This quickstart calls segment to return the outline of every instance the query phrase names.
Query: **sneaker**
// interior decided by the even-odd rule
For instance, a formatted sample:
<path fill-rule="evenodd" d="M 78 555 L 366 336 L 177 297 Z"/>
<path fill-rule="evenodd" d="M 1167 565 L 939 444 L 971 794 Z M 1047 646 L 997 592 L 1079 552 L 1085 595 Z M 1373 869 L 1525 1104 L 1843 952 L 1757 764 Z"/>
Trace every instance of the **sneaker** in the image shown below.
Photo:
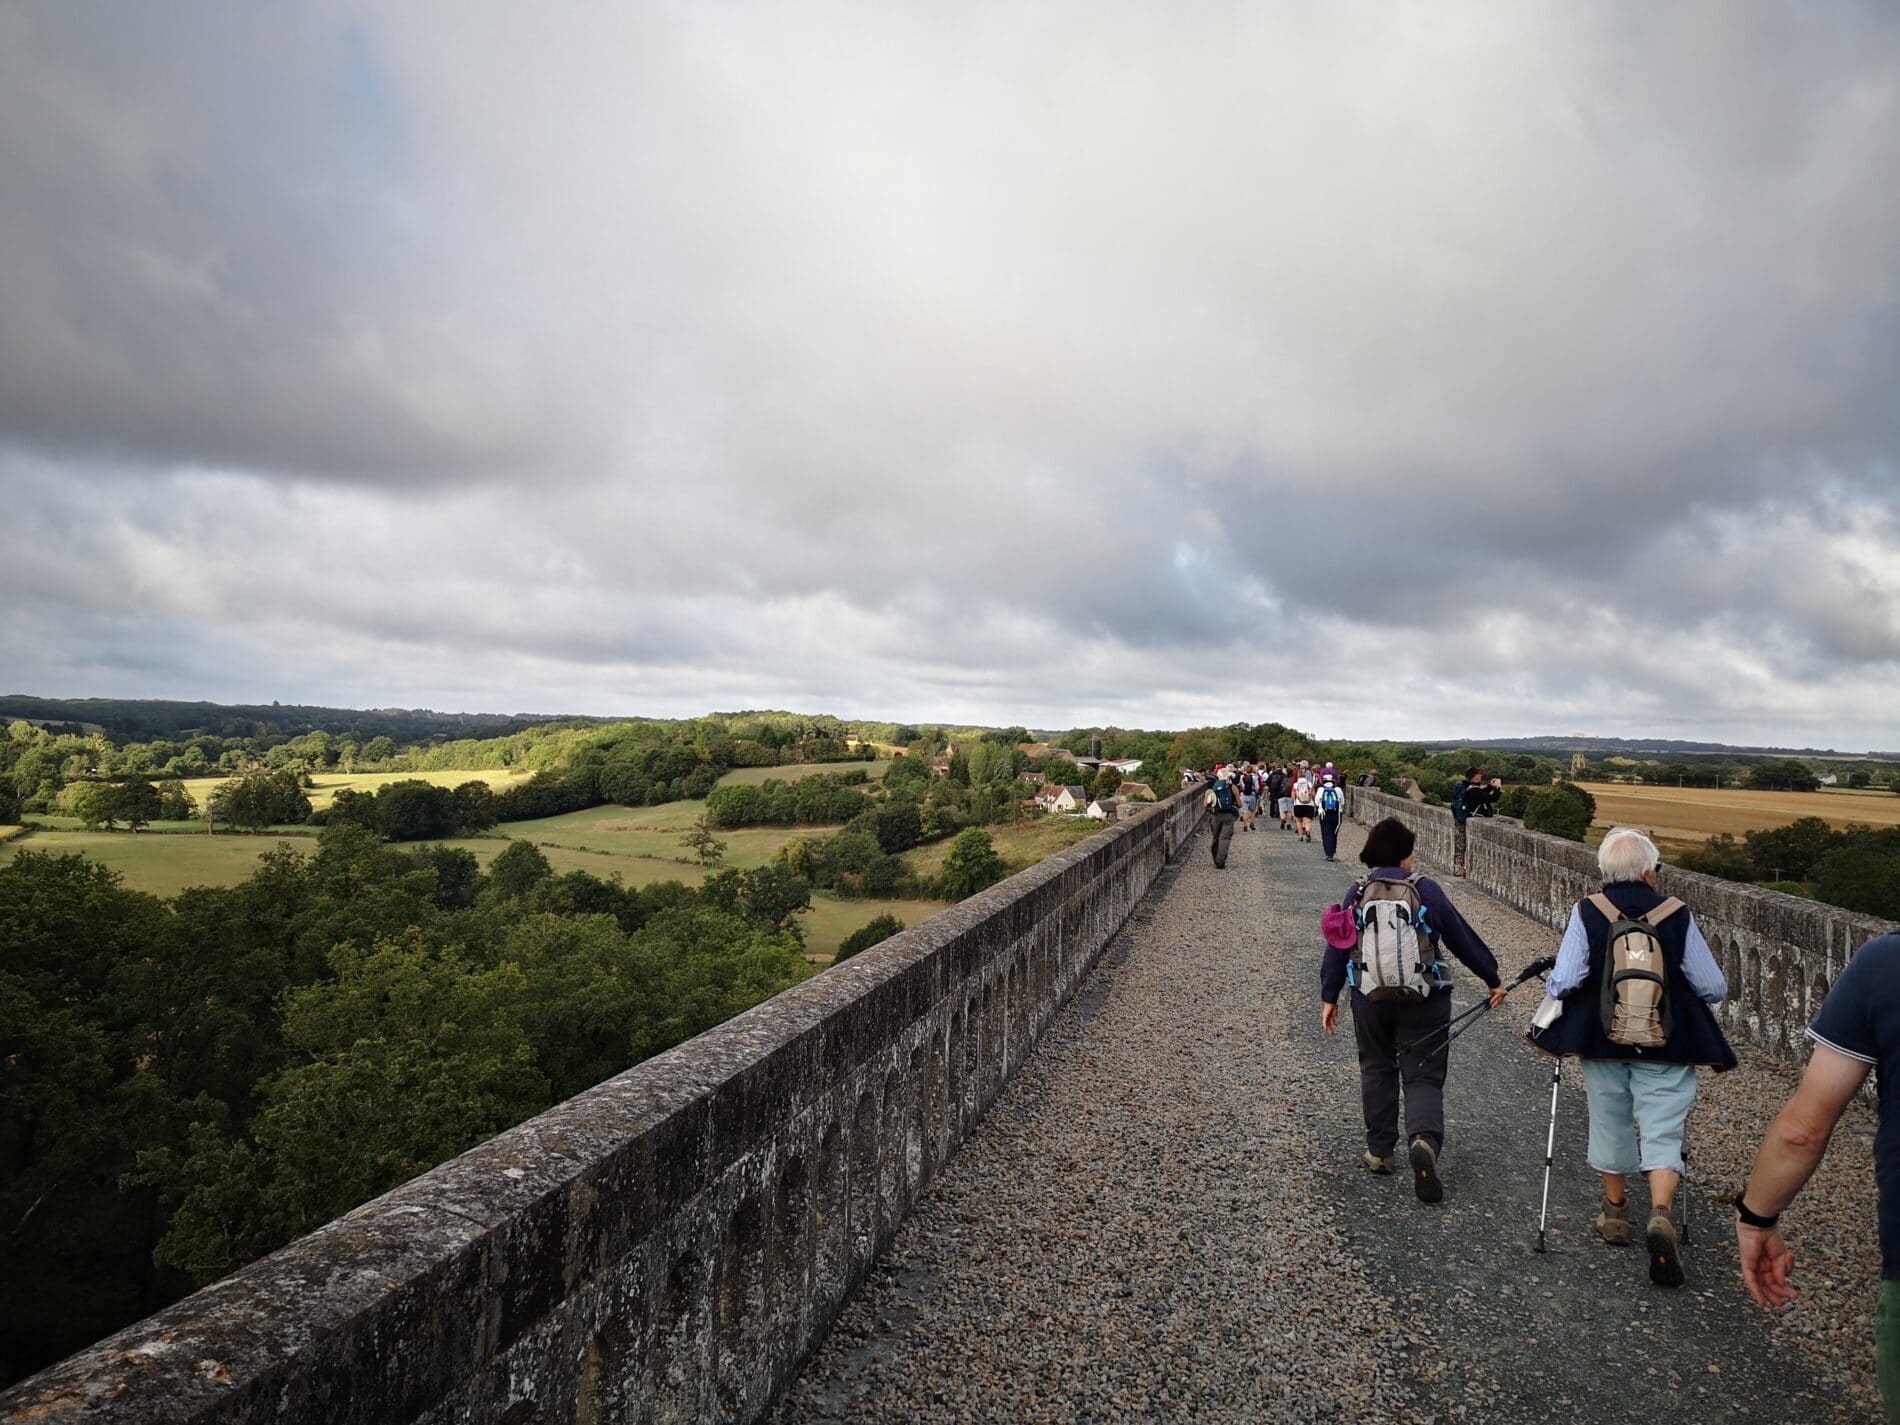
<path fill-rule="evenodd" d="M 1601 1211 L 1594 1220 L 1594 1226 L 1598 1236 L 1607 1244 L 1626 1247 L 1630 1241 L 1629 1206 L 1627 1199 L 1621 1203 L 1611 1203 L 1606 1197 Z"/>
<path fill-rule="evenodd" d="M 1391 1175 L 1393 1171 L 1393 1165 L 1391 1157 L 1380 1157 L 1367 1150 L 1362 1157 L 1368 1171 L 1373 1174 L 1382 1176 Z"/>
<path fill-rule="evenodd" d="M 1411 1146 L 1409 1157 L 1414 1176 L 1415 1191 L 1421 1202 L 1436 1203 L 1442 1200 L 1443 1190 L 1436 1166 L 1437 1152 L 1427 1140 L 1420 1138 L 1414 1140 Z"/>
<path fill-rule="evenodd" d="M 1673 1288 L 1681 1286 L 1685 1279 L 1680 1257 L 1677 1231 L 1669 1216 L 1662 1212 L 1653 1212 L 1649 1220 L 1646 1236 L 1646 1244 L 1650 1259 L 1649 1275 L 1653 1283 Z"/>

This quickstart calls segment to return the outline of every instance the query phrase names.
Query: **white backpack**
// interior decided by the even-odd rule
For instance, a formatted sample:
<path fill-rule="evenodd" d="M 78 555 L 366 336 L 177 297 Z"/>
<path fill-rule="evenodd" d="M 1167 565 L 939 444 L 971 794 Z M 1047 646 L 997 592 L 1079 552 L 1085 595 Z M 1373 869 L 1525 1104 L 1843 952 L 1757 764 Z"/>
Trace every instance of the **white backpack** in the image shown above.
<path fill-rule="evenodd" d="M 1354 914 L 1359 937 L 1351 964 L 1353 985 L 1370 1000 L 1422 1000 L 1438 986 L 1436 946 L 1417 886 L 1417 874 L 1400 881 L 1372 877 L 1362 882 Z"/>

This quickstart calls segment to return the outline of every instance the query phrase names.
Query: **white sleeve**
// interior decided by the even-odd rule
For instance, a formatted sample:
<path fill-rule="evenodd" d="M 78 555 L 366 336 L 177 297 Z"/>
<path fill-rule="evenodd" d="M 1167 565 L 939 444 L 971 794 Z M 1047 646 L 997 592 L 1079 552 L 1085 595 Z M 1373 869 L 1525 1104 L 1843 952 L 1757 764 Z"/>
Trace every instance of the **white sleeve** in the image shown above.
<path fill-rule="evenodd" d="M 1581 986 L 1588 973 L 1588 937 L 1582 919 L 1580 907 L 1573 908 L 1558 954 L 1555 967 L 1546 981 L 1546 993 L 1552 998 L 1561 998 Z"/>

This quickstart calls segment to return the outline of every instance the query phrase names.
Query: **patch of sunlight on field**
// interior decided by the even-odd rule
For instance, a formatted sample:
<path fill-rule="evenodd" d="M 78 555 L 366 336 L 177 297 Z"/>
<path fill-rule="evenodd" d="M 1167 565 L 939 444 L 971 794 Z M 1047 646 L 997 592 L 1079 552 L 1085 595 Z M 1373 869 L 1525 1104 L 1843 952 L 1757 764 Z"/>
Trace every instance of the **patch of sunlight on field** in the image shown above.
<path fill-rule="evenodd" d="M 1105 822 L 1054 815 L 1039 815 L 1034 819 L 986 828 L 998 853 L 1011 873 L 1021 870 L 1106 828 Z M 904 862 L 919 876 L 939 876 L 954 838 L 947 838 L 903 853 Z"/>
<path fill-rule="evenodd" d="M 893 914 L 908 928 L 948 907 L 948 902 L 917 900 L 844 900 L 824 892 L 814 892 L 812 908 L 799 919 L 805 933 L 807 954 L 830 957 L 846 937 L 881 914 Z"/>
<path fill-rule="evenodd" d="M 704 802 L 681 802 L 650 808 L 599 807 L 552 818 L 502 824 L 495 833 L 549 847 L 556 846 L 625 858 L 648 859 L 678 865 L 681 872 L 698 870 L 690 852 L 681 844 L 681 835 L 704 811 Z M 794 835 L 829 835 L 835 828 L 804 829 L 775 827 L 720 830 L 717 834 L 727 845 L 722 865 L 750 870 L 768 863 L 784 843 Z"/>
<path fill-rule="evenodd" d="M 0 845 L 23 834 L 26 828 L 16 825 L 0 825 Z"/>
<path fill-rule="evenodd" d="M 871 782 L 879 781 L 891 764 L 889 758 L 870 762 L 854 761 L 789 765 L 785 766 L 736 768 L 720 777 L 719 785 L 740 784 L 760 785 L 769 780 L 795 781 L 814 774 L 863 770 Z"/>
<path fill-rule="evenodd" d="M 484 781 L 497 790 L 527 780 L 531 773 L 506 769 L 436 771 L 348 773 L 330 772 L 313 775 L 314 786 L 306 789 L 315 810 L 329 807 L 337 792 L 346 788 L 370 793 L 389 783 L 418 780 L 439 786 L 453 787 L 469 781 Z M 224 777 L 187 778 L 184 784 L 201 808 L 209 795 L 228 778 Z"/>
<path fill-rule="evenodd" d="M 168 897 L 194 886 L 226 886 L 236 884 L 255 872 L 261 855 L 282 845 L 306 855 L 315 850 L 315 838 L 279 839 L 269 835 L 175 835 L 153 836 L 142 832 L 36 831 L 0 845 L 0 863 L 21 852 L 81 853 L 119 873 L 126 888 Z"/>
<path fill-rule="evenodd" d="M 1750 831 L 1778 828 L 1804 817 L 1820 817 L 1836 827 L 1858 824 L 1881 826 L 1900 826 L 1900 795 L 1825 789 L 1811 793 L 1760 791 L 1736 788 L 1677 788 L 1647 785 L 1580 783 L 1597 800 L 1596 827 L 1630 825 L 1644 828 L 1661 843 L 1695 844 L 1723 831 L 1739 837 Z"/>
<path fill-rule="evenodd" d="M 700 866 L 647 857 L 626 855 L 578 846 L 553 844 L 536 841 L 537 845 L 557 873 L 583 871 L 607 881 L 617 876 L 628 886 L 641 887 L 670 880 L 696 886 L 707 874 Z M 484 869 L 510 844 L 511 836 L 492 834 L 484 837 L 454 839 L 438 843 L 402 843 L 403 847 L 438 844 L 470 851 Z"/>

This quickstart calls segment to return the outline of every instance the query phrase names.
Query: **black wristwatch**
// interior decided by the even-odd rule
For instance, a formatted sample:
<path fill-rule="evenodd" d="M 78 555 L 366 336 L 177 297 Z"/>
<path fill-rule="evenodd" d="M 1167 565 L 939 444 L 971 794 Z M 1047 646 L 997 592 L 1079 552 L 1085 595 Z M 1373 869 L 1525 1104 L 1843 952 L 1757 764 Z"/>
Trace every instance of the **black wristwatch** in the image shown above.
<path fill-rule="evenodd" d="M 1770 1216 L 1762 1216 L 1752 1211 L 1746 1204 L 1744 1197 L 1738 1193 L 1735 1203 L 1738 1218 L 1744 1225 L 1761 1230 L 1772 1230 L 1778 1222 L 1780 1213 Z"/>

